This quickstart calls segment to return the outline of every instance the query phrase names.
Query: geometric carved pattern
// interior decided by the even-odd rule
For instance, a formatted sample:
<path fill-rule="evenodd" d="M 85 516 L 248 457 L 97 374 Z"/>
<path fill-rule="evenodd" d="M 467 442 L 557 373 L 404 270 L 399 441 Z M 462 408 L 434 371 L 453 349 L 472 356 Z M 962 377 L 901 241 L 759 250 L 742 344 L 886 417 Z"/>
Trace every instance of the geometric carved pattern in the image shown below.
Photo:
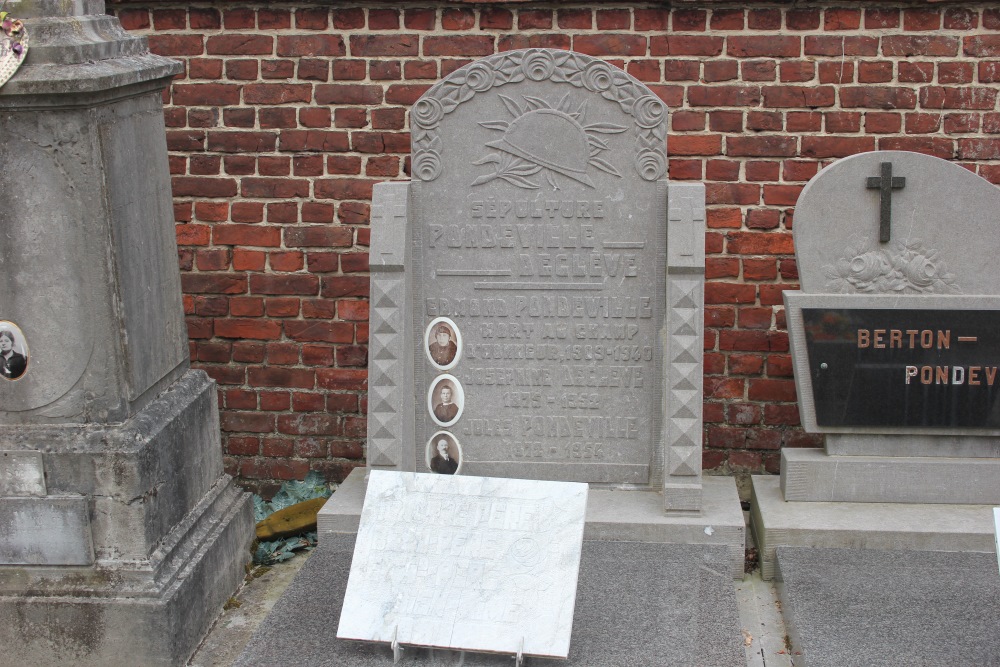
<path fill-rule="evenodd" d="M 402 461 L 402 445 L 406 435 L 403 420 L 413 393 L 407 385 L 408 370 L 406 361 L 408 345 L 405 320 L 408 273 L 405 269 L 406 251 L 405 241 L 407 190 L 408 184 L 397 182 L 376 184 L 373 196 L 371 223 L 370 303 L 369 372 L 367 458 L 369 466 L 399 467 Z"/>
<path fill-rule="evenodd" d="M 667 459 L 667 475 L 700 478 L 700 461 L 702 421 L 703 380 L 702 370 L 703 340 L 700 308 L 678 307 L 674 304 L 700 302 L 703 289 L 703 277 L 697 274 L 675 274 L 668 277 L 667 339 L 667 403 L 666 407 Z"/>
<path fill-rule="evenodd" d="M 701 184 L 671 184 L 668 193 L 668 265 L 667 272 L 665 426 L 666 439 L 664 501 L 666 510 L 701 510 L 701 475 L 703 419 L 703 364 L 704 224 L 704 190 Z"/>
<path fill-rule="evenodd" d="M 368 423 L 368 464 L 374 466 L 396 466 L 401 456 L 400 439 L 400 398 L 403 393 L 400 356 L 404 346 L 401 323 L 403 273 L 373 272 L 371 279 L 371 293 L 370 326 L 376 333 L 369 338 L 369 400 Z"/>
<path fill-rule="evenodd" d="M 671 448 L 668 460 L 668 471 L 671 476 L 693 476 L 697 474 L 701 462 L 700 451 L 700 446 L 691 446 L 687 447 L 675 446 Z"/>

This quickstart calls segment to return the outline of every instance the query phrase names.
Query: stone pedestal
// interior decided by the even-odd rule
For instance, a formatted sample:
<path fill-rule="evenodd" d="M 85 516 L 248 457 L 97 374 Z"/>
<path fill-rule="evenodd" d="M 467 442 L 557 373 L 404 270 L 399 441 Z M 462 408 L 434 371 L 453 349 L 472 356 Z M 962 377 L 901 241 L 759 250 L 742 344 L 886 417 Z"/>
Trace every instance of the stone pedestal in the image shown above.
<path fill-rule="evenodd" d="M 184 663 L 242 578 L 253 533 L 249 500 L 223 472 L 214 383 L 199 371 L 190 370 L 176 257 L 161 92 L 181 65 L 149 53 L 144 39 L 127 35 L 99 1 L 12 0 L 6 9 L 24 21 L 32 43 L 25 64 L 0 90 L 0 230 L 0 319 L 18 331 L 28 355 L 27 370 L 16 381 L 0 377 L 0 646 L 36 665 L 175 665 Z"/>
<path fill-rule="evenodd" d="M 746 529 L 735 484 L 730 477 L 707 476 L 703 478 L 702 507 L 698 512 L 663 512 L 661 495 L 654 492 L 590 487 L 588 498 L 584 534 L 584 542 L 635 542 L 680 545 L 697 545 L 712 548 L 724 546 L 728 555 L 729 572 L 734 579 L 742 579 L 744 572 Z M 319 543 L 357 533 L 367 485 L 365 469 L 354 469 L 318 513 Z"/>

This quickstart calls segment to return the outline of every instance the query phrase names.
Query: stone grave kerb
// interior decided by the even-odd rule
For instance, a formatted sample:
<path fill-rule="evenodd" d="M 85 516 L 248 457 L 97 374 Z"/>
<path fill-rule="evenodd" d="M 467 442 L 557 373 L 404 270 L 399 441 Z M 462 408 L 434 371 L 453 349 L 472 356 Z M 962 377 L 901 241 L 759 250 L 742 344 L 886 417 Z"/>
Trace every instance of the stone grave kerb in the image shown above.
<path fill-rule="evenodd" d="M 703 291 L 704 287 L 704 185 L 666 181 L 667 108 L 650 89 L 624 72 L 588 55 L 548 49 L 526 49 L 499 54 L 468 64 L 437 83 L 414 104 L 410 116 L 413 181 L 376 184 L 372 205 L 371 295 L 367 461 L 371 469 L 428 471 L 429 440 L 443 432 L 453 448 L 467 446 L 459 473 L 583 481 L 593 484 L 662 492 L 666 510 L 700 510 L 701 501 Z M 643 286 L 621 298 L 624 309 L 640 308 L 637 358 L 652 371 L 640 380 L 642 391 L 620 392 L 640 402 L 641 422 L 607 421 L 600 428 L 620 438 L 629 459 L 592 460 L 578 465 L 543 461 L 559 441 L 561 429 L 590 424 L 569 407 L 548 419 L 542 413 L 554 402 L 603 400 L 612 392 L 568 391 L 548 377 L 533 380 L 507 375 L 516 392 L 492 389 L 490 376 L 469 368 L 473 361 L 483 365 L 484 335 L 522 335 L 529 340 L 507 341 L 494 349 L 503 356 L 509 343 L 518 362 L 500 359 L 494 366 L 532 366 L 517 355 L 540 355 L 552 366 L 570 365 L 582 385 L 617 382 L 596 362 L 570 363 L 563 346 L 545 345 L 538 331 L 558 342 L 560 314 L 521 317 L 519 332 L 510 313 L 486 313 L 489 308 L 546 308 L 544 298 L 554 311 L 585 303 L 597 308 L 618 307 L 577 295 L 598 294 L 598 272 L 605 282 L 643 280 Z M 603 248 L 587 253 L 588 237 L 605 216 L 624 228 L 635 230 L 637 217 L 647 225 L 643 238 L 603 239 Z M 463 335 L 457 360 L 438 363 L 427 352 L 433 323 L 452 326 L 451 340 Z M 464 401 L 456 424 L 433 415 L 440 383 L 454 383 Z M 568 221 L 574 228 L 552 224 L 548 240 L 525 241 L 516 225 L 533 217 L 549 222 Z M 506 460 L 496 452 L 474 451 L 475 438 L 505 443 L 537 461 Z M 511 248 L 512 265 L 481 261 L 482 247 Z M 553 247 L 540 268 L 511 246 Z M 434 243 L 451 246 L 455 269 L 433 264 Z M 489 405 L 474 406 L 478 395 L 487 396 L 499 413 L 514 405 L 511 419 L 489 420 Z M 611 276 L 596 263 L 636 262 L 640 270 Z M 469 290 L 451 301 L 426 285 L 467 285 Z M 475 224 L 505 215 L 515 224 L 487 229 Z M 592 457 L 598 447 L 584 443 L 566 456 Z M 555 298 L 544 290 L 539 275 L 557 279 Z M 626 359 L 625 344 L 607 348 Z M 534 432 L 552 437 L 523 437 L 533 423 Z M 625 361 L 613 373 L 632 373 Z M 618 259 L 626 251 L 642 259 Z M 593 335 L 617 335 L 603 327 Z"/>

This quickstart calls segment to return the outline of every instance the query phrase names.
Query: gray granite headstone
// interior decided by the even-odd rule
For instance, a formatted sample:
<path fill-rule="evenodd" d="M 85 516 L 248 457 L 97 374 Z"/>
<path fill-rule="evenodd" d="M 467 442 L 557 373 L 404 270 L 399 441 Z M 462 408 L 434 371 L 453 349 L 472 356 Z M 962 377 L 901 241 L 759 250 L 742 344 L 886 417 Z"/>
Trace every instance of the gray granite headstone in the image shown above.
<path fill-rule="evenodd" d="M 991 267 L 995 263 L 1000 189 L 959 165 L 917 153 L 888 151 L 857 154 L 827 166 L 805 186 L 795 209 L 794 239 L 801 289 L 783 292 L 802 423 L 806 431 L 825 434 L 825 450 L 783 450 L 779 503 L 774 502 L 775 481 L 754 477 L 754 520 L 765 577 L 773 571 L 776 547 L 810 545 L 911 549 L 934 548 L 962 551 L 983 549 L 981 519 L 1000 498 L 1000 283 Z"/>
<path fill-rule="evenodd" d="M 377 185 L 373 202 L 371 355 L 368 461 L 373 468 L 427 471 L 442 434 L 453 439 L 461 474 L 622 484 L 662 491 L 666 509 L 701 508 L 701 403 L 704 192 L 703 185 L 666 182 L 666 108 L 653 92 L 626 73 L 588 56 L 566 51 L 531 49 L 498 54 L 461 68 L 430 89 L 411 110 L 413 182 Z"/>
<path fill-rule="evenodd" d="M 1000 189 L 960 166 L 922 154 L 889 151 L 853 155 L 826 168 L 806 186 L 796 207 L 794 236 L 802 290 L 784 292 L 803 423 L 808 431 L 828 433 L 830 453 L 943 456 L 994 453 L 989 438 L 907 438 L 900 448 L 854 434 L 926 436 L 1000 436 L 1000 414 L 996 414 L 994 392 L 1000 397 L 1000 341 L 992 314 L 1000 307 L 1000 282 L 989 268 L 996 252 L 988 241 L 995 234 Z"/>
<path fill-rule="evenodd" d="M 161 93 L 181 65 L 149 53 L 145 39 L 128 35 L 100 0 L 9 0 L 4 9 L 24 21 L 32 46 L 23 66 L 0 88 L 0 403 L 0 644 L 8 654 L 35 665 L 183 665 L 242 578 L 253 527 L 249 500 L 223 472 L 214 381 L 189 367 L 175 243 Z"/>

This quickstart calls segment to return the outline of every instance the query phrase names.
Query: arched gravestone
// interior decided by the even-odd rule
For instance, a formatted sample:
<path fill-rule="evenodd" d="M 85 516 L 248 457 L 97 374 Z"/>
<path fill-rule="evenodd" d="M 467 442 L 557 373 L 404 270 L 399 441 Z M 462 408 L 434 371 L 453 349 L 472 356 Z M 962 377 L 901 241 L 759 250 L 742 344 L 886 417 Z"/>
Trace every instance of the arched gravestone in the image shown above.
<path fill-rule="evenodd" d="M 368 456 L 369 466 L 426 472 L 456 469 L 433 457 L 458 457 L 457 474 L 579 481 L 663 491 L 667 509 L 701 509 L 701 490 L 704 188 L 699 184 L 668 185 L 666 178 L 666 107 L 642 83 L 599 60 L 569 51 L 531 49 L 498 54 L 463 67 L 432 87 L 411 111 L 413 182 L 376 185 L 372 214 L 372 270 Z"/>
<path fill-rule="evenodd" d="M 997 375 L 998 342 L 992 339 L 998 321 L 990 314 L 999 306 L 993 247 L 978 240 L 991 238 L 1000 189 L 968 170 L 938 158 L 909 152 L 883 151 L 852 156 L 827 167 L 805 187 L 797 203 L 794 234 L 802 290 L 785 293 L 803 423 L 808 431 L 831 433 L 827 446 L 841 454 L 995 455 L 996 447 L 988 437 L 1000 434 L 1000 379 Z M 894 447 L 863 434 L 910 437 Z M 929 434 L 957 436 L 948 444 Z"/>
<path fill-rule="evenodd" d="M 787 448 L 782 451 L 781 477 L 754 476 L 751 514 L 765 580 L 775 574 L 779 547 L 832 548 L 994 552 L 994 526 L 989 508 L 1000 503 L 1000 307 L 993 240 L 1000 203 L 999 188 L 955 163 L 912 152 L 882 151 L 850 156 L 825 168 L 807 184 L 796 204 L 794 238 L 801 289 L 783 293 L 802 422 L 806 431 L 825 434 L 825 449 Z M 829 556 L 817 549 L 816 562 Z"/>

